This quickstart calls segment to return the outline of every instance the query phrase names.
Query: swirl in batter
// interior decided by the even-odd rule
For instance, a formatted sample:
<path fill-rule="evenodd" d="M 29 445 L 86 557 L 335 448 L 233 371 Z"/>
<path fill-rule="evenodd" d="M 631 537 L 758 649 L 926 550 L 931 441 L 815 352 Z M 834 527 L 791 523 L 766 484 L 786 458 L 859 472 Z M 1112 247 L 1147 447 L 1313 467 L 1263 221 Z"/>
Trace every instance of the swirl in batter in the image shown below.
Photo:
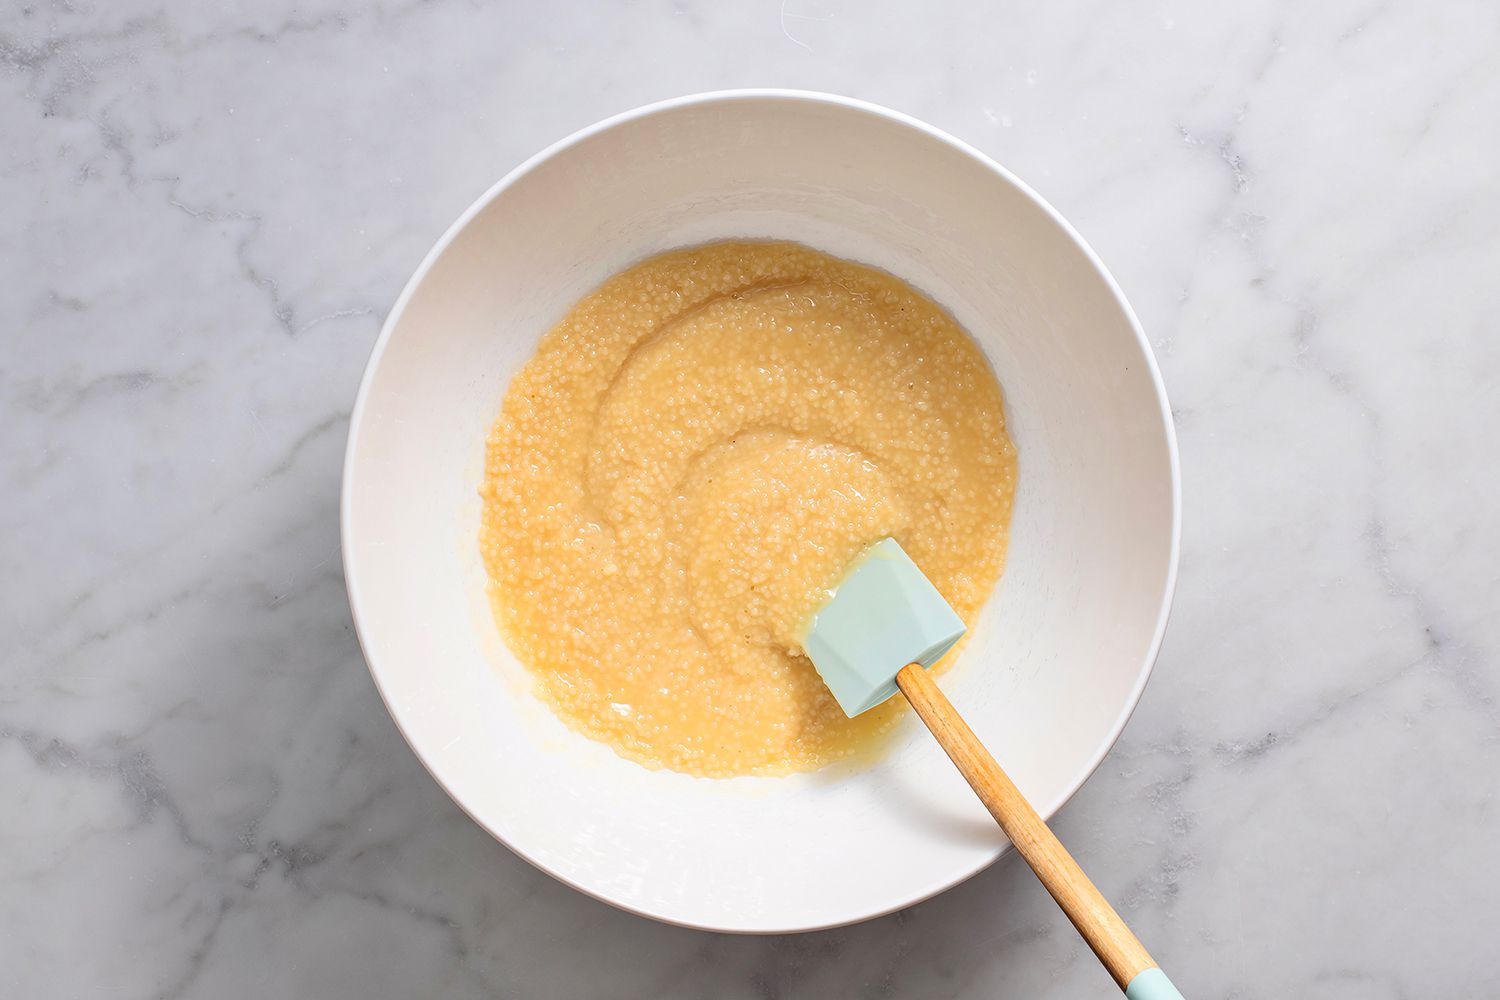
<path fill-rule="evenodd" d="M 811 770 L 869 747 L 898 717 L 900 698 L 853 720 L 845 717 L 800 649 L 801 630 L 852 561 L 873 541 L 893 535 L 970 625 L 1002 572 L 1017 468 L 1015 451 L 1006 433 L 1001 390 L 978 346 L 941 308 L 891 275 L 789 243 L 725 242 L 661 254 L 615 276 L 572 308 L 513 379 L 487 445 L 481 544 L 497 623 L 514 654 L 534 673 L 539 693 L 569 725 L 643 764 L 711 777 Z"/>

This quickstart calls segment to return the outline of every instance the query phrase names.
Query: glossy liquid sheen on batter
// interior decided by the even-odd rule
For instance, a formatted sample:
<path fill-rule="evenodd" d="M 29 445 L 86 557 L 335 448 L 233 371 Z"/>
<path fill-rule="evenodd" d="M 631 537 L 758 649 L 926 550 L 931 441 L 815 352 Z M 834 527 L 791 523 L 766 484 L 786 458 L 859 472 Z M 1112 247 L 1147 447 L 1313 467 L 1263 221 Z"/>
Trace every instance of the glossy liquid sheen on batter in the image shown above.
<path fill-rule="evenodd" d="M 807 621 L 867 545 L 893 535 L 970 626 L 1002 571 L 1017 468 L 1015 451 L 1005 431 L 1001 390 L 979 348 L 943 309 L 888 274 L 790 243 L 726 242 L 661 254 L 615 276 L 572 308 L 513 379 L 487 444 L 481 543 L 496 619 L 510 648 L 536 677 L 539 693 L 570 726 L 645 765 L 707 776 L 804 772 L 869 748 L 899 717 L 899 697 L 853 720 L 845 717 L 799 646 Z"/>

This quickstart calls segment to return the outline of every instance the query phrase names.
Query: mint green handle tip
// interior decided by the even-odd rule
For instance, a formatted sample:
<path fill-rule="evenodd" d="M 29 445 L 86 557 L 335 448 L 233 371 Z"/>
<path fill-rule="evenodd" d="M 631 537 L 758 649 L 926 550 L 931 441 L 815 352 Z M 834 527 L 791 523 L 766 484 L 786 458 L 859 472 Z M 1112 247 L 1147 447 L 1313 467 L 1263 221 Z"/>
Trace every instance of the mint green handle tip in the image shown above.
<path fill-rule="evenodd" d="M 1125 991 L 1126 1000 L 1184 1000 L 1182 995 L 1160 968 L 1152 968 L 1143 971 L 1135 976 L 1128 985 Z"/>

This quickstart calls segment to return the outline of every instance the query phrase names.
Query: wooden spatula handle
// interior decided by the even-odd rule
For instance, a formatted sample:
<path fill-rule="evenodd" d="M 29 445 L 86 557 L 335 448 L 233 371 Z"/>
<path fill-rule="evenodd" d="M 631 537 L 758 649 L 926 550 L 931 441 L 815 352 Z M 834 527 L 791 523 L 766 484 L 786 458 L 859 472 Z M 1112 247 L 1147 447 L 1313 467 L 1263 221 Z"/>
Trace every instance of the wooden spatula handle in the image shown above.
<path fill-rule="evenodd" d="M 1023 796 L 926 671 L 916 663 L 903 668 L 896 676 L 897 685 L 1011 841 L 1123 991 L 1144 972 L 1157 968 L 1151 956 Z M 1141 981 L 1163 978 L 1158 972 Z"/>

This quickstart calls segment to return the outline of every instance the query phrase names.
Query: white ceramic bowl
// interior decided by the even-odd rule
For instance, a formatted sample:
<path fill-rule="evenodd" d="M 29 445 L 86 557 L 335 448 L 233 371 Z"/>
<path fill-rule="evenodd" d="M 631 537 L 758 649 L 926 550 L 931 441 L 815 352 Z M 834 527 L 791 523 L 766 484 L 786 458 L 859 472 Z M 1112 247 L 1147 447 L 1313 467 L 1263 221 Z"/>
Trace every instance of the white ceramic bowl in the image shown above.
<path fill-rule="evenodd" d="M 343 491 L 343 551 L 351 608 L 372 674 L 397 724 L 434 777 L 475 820 L 522 857 L 574 887 L 641 915 L 702 928 L 755 933 L 815 929 L 866 919 L 922 900 L 981 870 L 1007 845 L 935 743 L 909 718 L 883 759 L 795 777 L 710 780 L 647 770 L 569 731 L 529 694 L 526 674 L 504 647 L 486 610 L 477 541 L 482 445 L 512 373 L 532 354 L 538 338 L 592 287 L 629 264 L 665 249 L 727 237 L 790 239 L 891 271 L 944 304 L 981 344 L 1002 383 L 1021 468 L 1007 572 L 944 687 L 1043 816 L 1055 812 L 1103 760 L 1141 694 L 1163 632 L 1177 565 L 1178 490 L 1174 436 L 1162 385 L 1146 340 L 1115 283 L 1078 235 L 1032 191 L 979 152 L 911 118 L 850 99 L 785 91 L 739 91 L 676 99 L 614 117 L 560 142 L 511 172 L 452 225 L 404 289 L 377 342 L 352 417 Z"/>

